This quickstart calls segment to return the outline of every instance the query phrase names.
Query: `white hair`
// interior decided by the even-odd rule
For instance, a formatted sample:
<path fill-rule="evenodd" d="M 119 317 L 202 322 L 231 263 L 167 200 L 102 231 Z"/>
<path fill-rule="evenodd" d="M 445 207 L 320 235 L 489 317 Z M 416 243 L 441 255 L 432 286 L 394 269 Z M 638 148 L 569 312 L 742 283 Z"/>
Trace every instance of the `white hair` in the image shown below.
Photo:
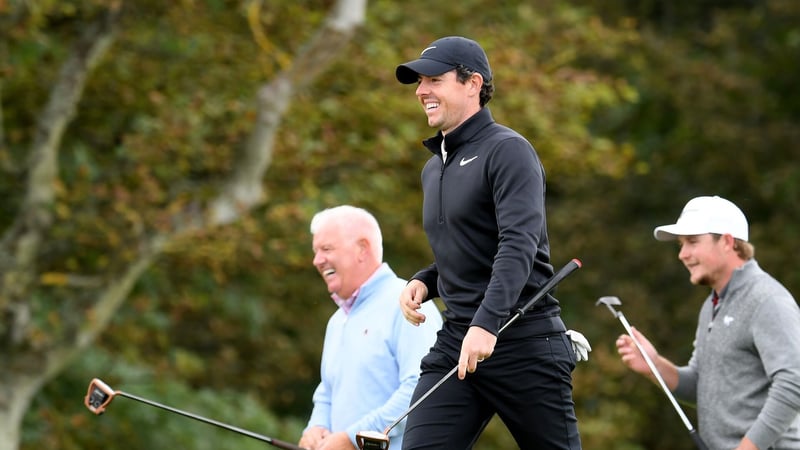
<path fill-rule="evenodd" d="M 378 262 L 383 262 L 382 234 L 377 219 L 367 210 L 349 205 L 341 205 L 334 207 L 325 209 L 315 214 L 312 219 L 310 225 L 310 231 L 312 235 L 317 233 L 323 226 L 332 225 L 339 227 L 345 235 L 355 241 L 364 238 L 369 242 L 373 255 Z"/>

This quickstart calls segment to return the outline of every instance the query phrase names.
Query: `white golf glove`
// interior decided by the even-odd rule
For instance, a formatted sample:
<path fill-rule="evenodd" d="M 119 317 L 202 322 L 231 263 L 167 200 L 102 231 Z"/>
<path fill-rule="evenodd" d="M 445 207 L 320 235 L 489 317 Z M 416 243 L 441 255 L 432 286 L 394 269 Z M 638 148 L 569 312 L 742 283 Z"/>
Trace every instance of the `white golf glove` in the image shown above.
<path fill-rule="evenodd" d="M 577 331 L 573 330 L 567 330 L 566 333 L 569 337 L 572 343 L 572 345 L 577 361 L 588 361 L 588 353 L 592 350 L 590 345 L 588 341 L 583 334 Z"/>

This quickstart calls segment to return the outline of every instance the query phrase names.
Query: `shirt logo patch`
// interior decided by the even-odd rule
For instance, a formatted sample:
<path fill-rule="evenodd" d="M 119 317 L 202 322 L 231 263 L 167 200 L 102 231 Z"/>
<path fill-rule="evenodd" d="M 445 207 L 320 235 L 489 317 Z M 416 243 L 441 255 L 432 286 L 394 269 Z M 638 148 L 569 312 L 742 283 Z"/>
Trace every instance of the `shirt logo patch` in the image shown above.
<path fill-rule="evenodd" d="M 727 315 L 723 318 L 723 322 L 726 327 L 731 325 L 732 321 L 733 323 L 735 319 L 732 317 Z"/>
<path fill-rule="evenodd" d="M 460 166 L 464 166 L 475 160 L 478 156 L 477 155 L 470 158 L 468 159 L 462 158 L 460 162 Z"/>

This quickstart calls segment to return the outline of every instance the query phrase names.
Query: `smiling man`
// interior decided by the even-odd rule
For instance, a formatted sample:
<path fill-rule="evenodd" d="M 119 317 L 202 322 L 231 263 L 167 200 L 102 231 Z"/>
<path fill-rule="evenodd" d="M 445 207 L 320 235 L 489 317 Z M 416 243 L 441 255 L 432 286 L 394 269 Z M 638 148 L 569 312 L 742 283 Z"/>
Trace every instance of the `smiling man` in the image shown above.
<path fill-rule="evenodd" d="M 312 415 L 298 445 L 311 450 L 356 449 L 355 434 L 361 431 L 382 431 L 406 410 L 419 376 L 421 358 L 428 352 L 442 323 L 438 310 L 434 304 L 426 305 L 425 310 L 428 320 L 421 327 L 415 327 L 405 321 L 396 303 L 398 297 L 406 282 L 398 277 L 383 260 L 382 236 L 377 220 L 364 209 L 343 205 L 321 211 L 313 217 L 310 228 L 313 236 L 313 263 L 322 277 L 338 308 L 327 324 L 320 369 L 321 381 L 314 393 Z M 395 442 L 402 442 L 402 425 L 391 432 Z"/>
<path fill-rule="evenodd" d="M 415 94 L 429 125 L 439 132 L 422 143 L 432 154 L 422 171 L 423 223 L 435 262 L 414 275 L 398 300 L 407 320 L 417 325 L 429 319 L 422 309 L 430 299 L 440 297 L 444 303 L 446 321 L 433 349 L 423 360 L 421 378 L 411 401 L 415 401 L 458 364 L 458 379 L 450 378 L 409 415 L 402 449 L 470 449 L 495 413 L 500 416 L 521 449 L 575 450 L 581 447 L 573 401 L 571 380 L 577 357 L 560 316 L 559 302 L 550 294 L 505 331 L 498 341 L 498 331 L 514 312 L 521 308 L 553 274 L 545 213 L 545 171 L 532 145 L 519 133 L 494 121 L 487 105 L 494 93 L 493 75 L 486 54 L 477 42 L 457 35 L 438 39 L 423 49 L 418 59 L 397 66 L 396 77 L 402 84 L 416 84 Z"/>
<path fill-rule="evenodd" d="M 638 331 L 633 330 L 667 384 L 677 398 L 697 405 L 698 433 L 710 449 L 762 450 L 771 449 L 800 450 L 800 309 L 792 296 L 780 283 L 759 267 L 749 237 L 748 223 L 744 214 L 734 203 L 718 196 L 700 196 L 687 202 L 676 223 L 657 227 L 654 231 L 655 238 L 662 241 L 677 241 L 680 245 L 678 257 L 688 271 L 690 283 L 709 287 L 710 291 L 701 308 L 694 340 L 694 351 L 686 366 L 678 367 L 658 353 L 651 343 Z M 622 335 L 617 340 L 618 351 L 624 363 L 633 370 L 655 380 L 630 336 Z"/>

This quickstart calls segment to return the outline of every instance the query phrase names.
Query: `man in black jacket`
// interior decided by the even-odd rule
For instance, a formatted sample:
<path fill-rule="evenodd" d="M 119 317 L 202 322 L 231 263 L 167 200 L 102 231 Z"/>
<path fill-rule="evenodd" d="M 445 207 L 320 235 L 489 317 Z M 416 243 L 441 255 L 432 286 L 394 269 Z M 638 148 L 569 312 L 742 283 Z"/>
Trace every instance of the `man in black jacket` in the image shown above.
<path fill-rule="evenodd" d="M 421 303 L 439 296 L 446 306 L 445 323 L 431 352 L 422 360 L 422 373 L 412 403 L 458 364 L 458 379 L 449 379 L 409 415 L 402 449 L 437 448 L 470 449 L 495 413 L 499 415 L 522 449 L 581 449 L 570 378 L 577 359 L 560 316 L 559 301 L 549 295 L 505 331 L 498 342 L 498 331 L 514 312 L 528 301 L 542 284 L 553 275 L 545 215 L 545 172 L 532 145 L 516 131 L 496 123 L 486 105 L 493 95 L 492 73 L 485 53 L 476 41 L 456 36 L 437 39 L 423 50 L 419 58 L 396 67 L 396 77 L 403 84 L 417 84 L 416 95 L 428 119 L 428 124 L 440 131 L 422 143 L 433 153 L 422 172 L 424 227 L 436 261 L 413 276 L 398 300 L 406 318 L 415 325 L 425 321 L 425 316 L 418 311 Z"/>

